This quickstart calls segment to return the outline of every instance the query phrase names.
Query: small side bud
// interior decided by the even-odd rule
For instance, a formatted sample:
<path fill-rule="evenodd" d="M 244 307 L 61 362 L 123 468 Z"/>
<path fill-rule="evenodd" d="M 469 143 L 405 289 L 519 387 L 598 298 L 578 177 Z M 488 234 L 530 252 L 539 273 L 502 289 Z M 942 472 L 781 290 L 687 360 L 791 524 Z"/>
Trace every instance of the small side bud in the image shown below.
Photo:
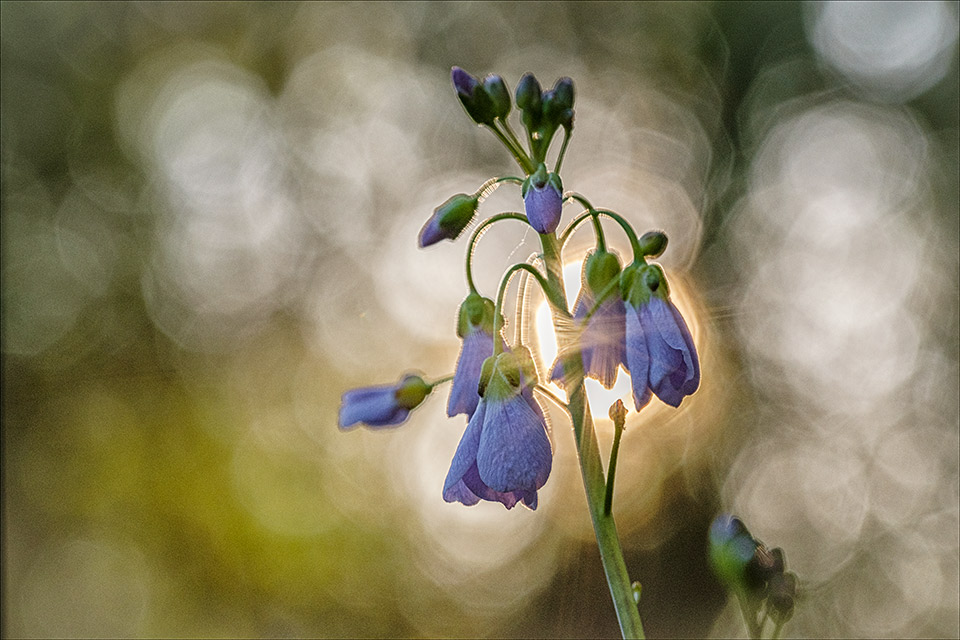
<path fill-rule="evenodd" d="M 770 616 L 776 624 L 781 625 L 787 622 L 793 615 L 797 591 L 797 582 L 795 574 L 790 572 L 772 575 L 768 585 L 768 592 L 767 609 Z"/>
<path fill-rule="evenodd" d="M 656 258 L 660 256 L 666 248 L 668 241 L 666 234 L 662 231 L 657 230 L 645 233 L 639 240 L 640 247 L 642 254 L 646 257 Z"/>
<path fill-rule="evenodd" d="M 471 222 L 476 213 L 479 202 L 478 195 L 455 194 L 434 210 L 432 215 L 421 230 L 419 236 L 419 247 L 424 248 L 445 239 L 455 240 Z"/>
<path fill-rule="evenodd" d="M 616 429 L 622 429 L 624 428 L 626 416 L 628 412 L 622 400 L 620 398 L 610 406 L 608 414 L 610 419 L 613 421 Z"/>
<path fill-rule="evenodd" d="M 509 115 L 512 105 L 509 91 L 500 75 L 491 74 L 484 79 L 483 86 L 493 105 L 494 115 L 500 119 L 504 119 Z"/>

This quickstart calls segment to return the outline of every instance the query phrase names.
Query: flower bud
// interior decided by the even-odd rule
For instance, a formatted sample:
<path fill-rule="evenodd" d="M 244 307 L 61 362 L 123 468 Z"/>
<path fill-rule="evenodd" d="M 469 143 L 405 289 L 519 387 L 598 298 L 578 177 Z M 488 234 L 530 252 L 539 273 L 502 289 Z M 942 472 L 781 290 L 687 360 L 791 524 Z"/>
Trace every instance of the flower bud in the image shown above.
<path fill-rule="evenodd" d="M 572 128 L 573 118 L 574 89 L 572 80 L 565 77 L 559 79 L 555 84 L 553 89 L 543 94 L 543 118 L 549 126 L 549 132 L 553 131 L 554 127 L 561 126 L 568 130 Z"/>
<path fill-rule="evenodd" d="M 605 251 L 596 250 L 586 260 L 585 270 L 586 282 L 592 292 L 596 295 L 600 295 L 610 282 L 620 276 L 621 264 L 619 259 L 615 254 Z"/>
<path fill-rule="evenodd" d="M 526 73 L 519 81 L 515 93 L 517 107 L 522 111 L 521 118 L 526 129 L 532 133 L 539 126 L 542 114 L 542 100 L 541 87 L 532 73 Z"/>
<path fill-rule="evenodd" d="M 494 115 L 504 120 L 509 114 L 511 109 L 511 100 L 509 92 L 501 76 L 492 74 L 487 76 L 484 80 L 483 86 L 493 105 Z"/>
<path fill-rule="evenodd" d="M 746 568 L 754 555 L 757 545 L 741 521 L 737 518 L 723 513 L 715 519 L 711 526 L 709 536 L 708 555 L 710 563 L 716 575 L 728 588 L 739 591 L 746 590 L 745 576 Z"/>
<path fill-rule="evenodd" d="M 453 240 L 457 238 L 473 219 L 479 204 L 479 196 L 462 194 L 455 194 L 434 210 L 433 214 L 421 230 L 419 237 L 419 247 L 424 248 L 445 239 Z"/>
<path fill-rule="evenodd" d="M 642 254 L 646 257 L 656 258 L 660 256 L 664 251 L 667 245 L 668 239 L 664 232 L 658 230 L 656 231 L 650 231 L 644 234 L 639 240 L 640 247 Z"/>
<path fill-rule="evenodd" d="M 495 116 L 494 109 L 494 103 L 480 82 L 461 68 L 454 65 L 451 72 L 451 77 L 458 96 L 468 115 L 478 124 L 492 125 Z"/>
<path fill-rule="evenodd" d="M 524 202 L 527 219 L 538 233 L 545 234 L 553 233 L 559 224 L 562 212 L 562 184 L 559 177 L 556 173 L 548 173 L 542 162 L 535 173 L 527 177 L 522 184 L 521 191 Z"/>
<path fill-rule="evenodd" d="M 767 610 L 770 616 L 776 624 L 781 625 L 788 621 L 793 615 L 797 589 L 796 576 L 791 572 L 774 574 L 771 578 L 768 585 Z"/>

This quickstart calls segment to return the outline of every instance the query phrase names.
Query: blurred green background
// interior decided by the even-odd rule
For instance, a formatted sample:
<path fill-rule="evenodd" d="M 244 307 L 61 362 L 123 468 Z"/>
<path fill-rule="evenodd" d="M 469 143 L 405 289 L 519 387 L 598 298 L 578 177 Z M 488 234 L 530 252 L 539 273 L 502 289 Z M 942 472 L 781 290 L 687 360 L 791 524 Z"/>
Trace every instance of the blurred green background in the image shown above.
<path fill-rule="evenodd" d="M 445 375 L 458 355 L 453 321 L 464 292 L 461 242 L 416 250 L 416 233 L 437 203 L 514 169 L 496 141 L 465 118 L 448 80 L 452 64 L 476 74 L 500 73 L 512 87 L 529 70 L 548 87 L 562 74 L 577 82 L 577 124 L 564 166 L 564 184 L 646 229 L 663 228 L 672 240 L 663 261 L 702 352 L 703 388 L 676 412 L 657 402 L 630 419 L 622 444 L 615 507 L 632 578 L 644 584 L 640 610 L 649 636 L 743 636 L 738 612 L 706 568 L 704 537 L 715 513 L 733 510 L 767 545 L 783 547 L 804 591 L 786 636 L 958 636 L 958 623 L 958 342 L 958 108 L 956 3 L 70 3 L 2 2 L 2 49 L 3 631 L 5 636 L 154 637 L 610 637 L 618 633 L 586 511 L 567 422 L 553 410 L 554 469 L 536 511 L 444 504 L 440 489 L 465 421 L 445 418 L 445 389 L 431 398 L 399 430 L 338 432 L 339 395 L 350 387 L 395 381 L 407 369 Z M 476 255 L 478 286 L 491 296 L 503 268 L 535 251 L 534 239 L 507 225 L 487 233 Z M 482 214 L 519 208 L 518 193 L 504 186 L 483 205 Z M 590 391 L 598 414 L 628 388 L 624 373 L 613 397 Z M 530 330 L 545 361 L 551 347 L 535 317 Z M 589 249 L 588 231 L 572 243 L 571 261 Z M 604 452 L 610 447 L 610 422 L 597 423 Z"/>

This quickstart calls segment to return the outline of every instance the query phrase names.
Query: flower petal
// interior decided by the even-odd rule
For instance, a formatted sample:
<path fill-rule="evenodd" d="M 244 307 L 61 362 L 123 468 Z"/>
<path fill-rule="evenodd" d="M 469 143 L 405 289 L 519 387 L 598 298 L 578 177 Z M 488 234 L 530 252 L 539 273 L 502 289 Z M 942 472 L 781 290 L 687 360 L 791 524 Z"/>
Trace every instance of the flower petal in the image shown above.
<path fill-rule="evenodd" d="M 590 319 L 581 339 L 583 364 L 586 376 L 597 379 L 605 388 L 613 388 L 619 365 L 625 361 L 625 331 L 624 308 L 622 301 L 618 298 L 611 298 L 604 301 Z"/>
<path fill-rule="evenodd" d="M 552 452 L 543 416 L 535 411 L 527 399 L 518 394 L 498 402 L 491 402 L 487 407 L 477 455 L 477 464 L 480 477 L 487 486 L 496 491 L 503 492 L 538 490 L 547 481 L 552 465 Z"/>
<path fill-rule="evenodd" d="M 478 388 L 481 371 L 484 360 L 492 355 L 494 350 L 493 337 L 481 329 L 474 328 L 464 338 L 458 359 L 448 401 L 447 412 L 450 417 L 463 413 L 472 416 L 478 405 L 480 398 Z"/>
<path fill-rule="evenodd" d="M 485 411 L 485 402 L 480 402 L 475 412 L 469 421 L 455 453 L 445 480 L 443 494 L 444 499 L 449 502 L 462 501 L 462 490 L 457 488 L 471 467 L 476 465 L 477 453 L 479 446 Z"/>
<path fill-rule="evenodd" d="M 397 425 L 405 421 L 409 414 L 408 410 L 398 406 L 396 398 L 397 385 L 386 385 L 388 386 L 369 387 L 350 390 L 343 394 L 341 404 L 338 423 L 341 429 L 346 429 L 359 423 L 374 427 L 389 426 Z"/>
<path fill-rule="evenodd" d="M 625 311 L 625 329 L 626 367 L 631 376 L 633 394 L 636 410 L 639 411 L 648 404 L 652 396 L 649 386 L 650 374 L 650 355 L 647 348 L 645 334 L 639 318 L 637 308 L 627 304 Z"/>
<path fill-rule="evenodd" d="M 541 187 L 531 185 L 526 194 L 524 200 L 526 216 L 531 225 L 541 234 L 553 233 L 559 224 L 562 211 L 562 195 L 550 184 L 546 184 Z"/>

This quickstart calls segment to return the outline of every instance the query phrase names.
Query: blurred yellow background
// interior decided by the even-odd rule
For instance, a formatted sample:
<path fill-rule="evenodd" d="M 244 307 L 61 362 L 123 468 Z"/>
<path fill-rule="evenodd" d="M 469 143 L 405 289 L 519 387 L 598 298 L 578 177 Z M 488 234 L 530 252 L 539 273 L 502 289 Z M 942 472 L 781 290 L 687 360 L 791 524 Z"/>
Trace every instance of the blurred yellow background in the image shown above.
<path fill-rule="evenodd" d="M 466 422 L 446 417 L 443 387 L 398 430 L 338 432 L 339 395 L 350 387 L 393 382 L 409 369 L 440 377 L 452 370 L 458 351 L 454 317 L 464 296 L 463 241 L 417 250 L 416 235 L 435 205 L 514 169 L 499 144 L 465 117 L 449 81 L 450 66 L 502 75 L 511 88 L 529 70 L 547 87 L 564 74 L 576 82 L 576 127 L 564 164 L 564 186 L 626 216 L 639 230 L 665 229 L 671 242 L 662 262 L 700 348 L 704 384 L 678 411 L 656 401 L 629 419 L 620 452 L 615 510 L 631 576 L 644 585 L 640 610 L 650 637 L 743 636 L 739 613 L 705 566 L 706 530 L 718 511 L 733 511 L 769 546 L 781 546 L 804 591 L 786 636 L 958 636 L 959 330 L 957 3 L 46 3 L 2 2 L 2 73 L 3 634 L 30 637 L 610 637 L 618 633 L 588 518 L 568 422 L 550 408 L 555 462 L 536 512 L 486 503 L 469 508 L 441 500 L 442 481 Z M 490 297 L 504 268 L 536 251 L 536 238 L 508 222 L 486 233 L 474 258 L 476 283 Z M 504 185 L 481 206 L 481 215 L 520 208 L 517 189 Z M 571 242 L 571 264 L 590 248 L 589 230 Z M 612 426 L 603 418 L 597 424 L 605 457 Z M 628 243 L 610 226 L 610 242 L 625 256 Z M 590 389 L 600 416 L 613 400 Z"/>

